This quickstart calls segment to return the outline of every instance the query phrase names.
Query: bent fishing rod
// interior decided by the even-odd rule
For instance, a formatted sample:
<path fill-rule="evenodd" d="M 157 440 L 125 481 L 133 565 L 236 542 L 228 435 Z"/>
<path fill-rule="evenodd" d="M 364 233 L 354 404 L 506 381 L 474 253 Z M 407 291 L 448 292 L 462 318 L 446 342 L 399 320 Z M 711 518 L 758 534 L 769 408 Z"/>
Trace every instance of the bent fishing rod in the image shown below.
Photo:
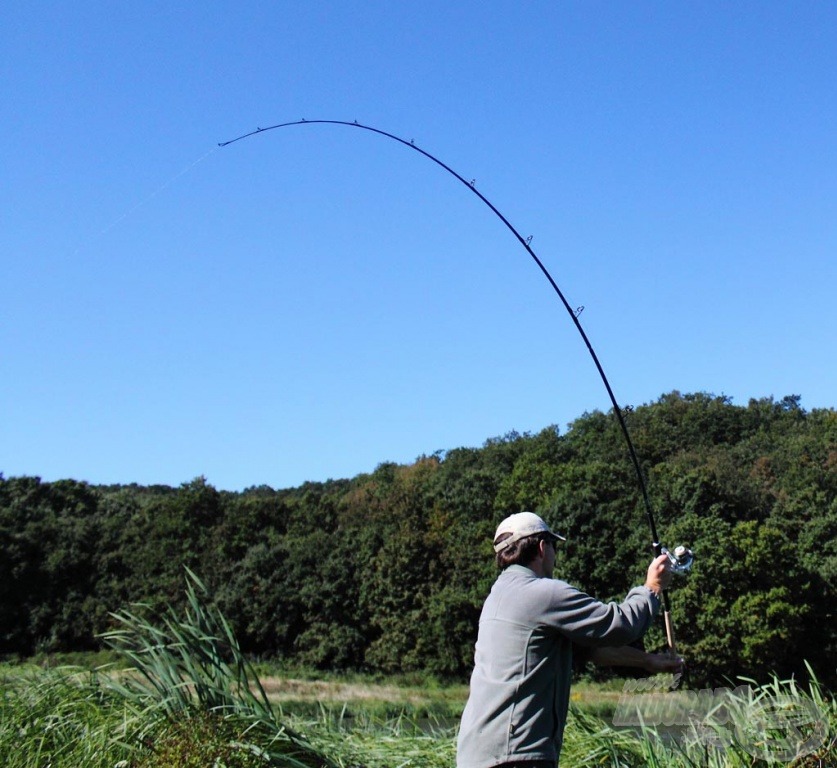
<path fill-rule="evenodd" d="M 419 153 L 439 166 L 465 186 L 483 202 L 507 228 L 524 248 L 546 278 L 567 312 L 584 342 L 607 392 L 626 443 L 639 485 L 652 540 L 652 548 L 656 556 L 667 554 L 671 568 L 675 573 L 682 574 L 689 570 L 693 561 L 693 554 L 687 547 L 679 546 L 672 552 L 660 543 L 644 475 L 622 410 L 617 401 L 611 386 L 597 355 L 579 319 L 584 306 L 573 308 L 544 264 L 531 247 L 532 237 L 524 238 L 495 205 L 478 190 L 474 180 L 469 181 L 431 153 L 417 146 L 413 140 L 408 141 L 386 131 L 354 121 L 332 120 L 310 120 L 303 119 L 256 129 L 231 140 L 219 143 L 218 147 L 225 147 L 255 135 L 282 128 L 309 125 L 328 125 L 343 126 L 364 130 L 395 141 Z M 668 651 L 675 655 L 675 644 L 669 596 L 665 590 L 663 594 L 664 616 Z"/>

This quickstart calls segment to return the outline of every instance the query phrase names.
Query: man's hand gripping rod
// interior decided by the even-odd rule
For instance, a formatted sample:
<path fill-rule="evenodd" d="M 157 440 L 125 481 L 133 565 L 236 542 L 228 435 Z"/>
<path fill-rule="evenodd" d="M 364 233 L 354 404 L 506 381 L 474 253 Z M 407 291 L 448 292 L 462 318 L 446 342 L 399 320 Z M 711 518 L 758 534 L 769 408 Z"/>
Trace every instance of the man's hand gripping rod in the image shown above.
<path fill-rule="evenodd" d="M 674 574 L 683 575 L 690 570 L 694 560 L 694 554 L 690 549 L 682 545 L 675 548 L 673 553 L 659 543 L 654 541 L 653 547 L 655 556 L 663 554 L 668 557 L 671 570 Z M 664 618 L 668 651 L 670 655 L 675 656 L 676 652 L 674 632 L 671 616 L 670 603 L 667 591 L 663 591 Z"/>

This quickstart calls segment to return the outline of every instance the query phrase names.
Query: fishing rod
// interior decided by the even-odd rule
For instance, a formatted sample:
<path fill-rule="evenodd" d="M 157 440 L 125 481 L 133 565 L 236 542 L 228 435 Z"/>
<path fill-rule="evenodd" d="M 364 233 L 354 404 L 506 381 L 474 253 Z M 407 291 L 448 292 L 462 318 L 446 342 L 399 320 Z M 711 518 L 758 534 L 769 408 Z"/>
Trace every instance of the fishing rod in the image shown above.
<path fill-rule="evenodd" d="M 584 307 L 573 308 L 544 264 L 531 247 L 532 237 L 524 238 L 502 213 L 477 188 L 474 180 L 469 181 L 431 153 L 417 146 L 413 140 L 408 141 L 389 132 L 354 121 L 332 120 L 312 120 L 300 119 L 253 130 L 229 141 L 219 143 L 218 147 L 225 147 L 255 135 L 282 128 L 307 125 L 330 125 L 345 126 L 370 132 L 395 141 L 421 154 L 445 170 L 473 193 L 502 221 L 528 253 L 548 281 L 569 315 L 585 344 L 606 389 L 627 446 L 640 488 L 652 540 L 652 547 L 656 557 L 663 553 L 668 557 L 671 568 L 676 574 L 685 574 L 691 567 L 694 556 L 688 548 L 679 545 L 672 553 L 660 543 L 644 476 L 623 412 L 618 403 L 608 379 L 593 347 L 579 319 Z M 668 591 L 663 591 L 664 616 L 668 649 L 672 656 L 675 652 L 675 643 Z"/>

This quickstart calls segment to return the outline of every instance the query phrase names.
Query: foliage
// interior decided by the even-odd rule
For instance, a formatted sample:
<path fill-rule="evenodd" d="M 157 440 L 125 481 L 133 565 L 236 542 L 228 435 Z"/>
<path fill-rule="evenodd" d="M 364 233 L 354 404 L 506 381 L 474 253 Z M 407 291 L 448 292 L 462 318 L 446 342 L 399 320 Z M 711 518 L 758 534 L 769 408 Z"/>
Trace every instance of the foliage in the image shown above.
<path fill-rule="evenodd" d="M 533 508 L 569 537 L 557 564 L 561 576 L 603 599 L 620 599 L 643 575 L 651 551 L 645 515 L 623 439 L 613 415 L 594 411 L 575 420 L 563 436 L 554 425 L 536 434 L 508 433 L 477 448 L 459 448 L 418 458 L 412 465 L 381 464 L 372 474 L 279 490 L 262 486 L 237 493 L 219 492 L 200 477 L 177 488 L 128 486 L 95 487 L 68 479 L 48 484 L 32 477 L 0 478 L 0 655 L 97 649 L 110 613 L 129 603 L 146 603 L 150 612 L 187 605 L 181 590 L 183 566 L 201 575 L 240 641 L 242 653 L 329 669 L 362 669 L 382 674 L 420 672 L 464 679 L 471 667 L 479 610 L 496 574 L 490 540 L 498 520 L 508 512 Z M 727 397 L 671 392 L 625 416 L 643 464 L 659 531 L 668 545 L 689 544 L 698 556 L 693 572 L 674 586 L 671 598 L 680 651 L 687 657 L 693 684 L 716 683 L 733 676 L 805 675 L 801 660 L 807 658 L 829 686 L 837 683 L 837 620 L 837 413 L 832 409 L 803 410 L 798 396 L 758 399 L 737 407 Z M 659 625 L 646 638 L 650 647 L 663 641 Z"/>

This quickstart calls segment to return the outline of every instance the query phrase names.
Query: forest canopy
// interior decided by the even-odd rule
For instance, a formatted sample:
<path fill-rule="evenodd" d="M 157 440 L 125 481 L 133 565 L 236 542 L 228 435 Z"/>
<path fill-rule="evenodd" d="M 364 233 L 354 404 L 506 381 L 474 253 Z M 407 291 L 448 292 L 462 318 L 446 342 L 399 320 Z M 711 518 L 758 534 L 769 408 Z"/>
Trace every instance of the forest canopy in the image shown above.
<path fill-rule="evenodd" d="M 327 669 L 360 669 L 385 673 L 416 670 L 463 679 L 471 668 L 479 609 L 496 575 L 489 539 L 505 514 L 528 509 L 538 512 L 569 539 L 559 553 L 556 574 L 602 599 L 618 599 L 642 579 L 651 554 L 648 529 L 631 461 L 614 415 L 597 411 L 580 416 L 563 434 L 553 425 L 535 434 L 508 433 L 477 448 L 459 448 L 420 457 L 411 465 L 381 464 L 371 474 L 277 490 L 264 486 L 223 493 L 199 477 L 176 488 L 164 486 L 96 486 L 70 479 L 46 483 L 35 477 L 0 478 L 0 655 L 21 657 L 43 652 L 95 649 L 112 613 L 134 601 L 160 606 L 181 601 L 185 566 L 193 570 L 210 588 L 248 653 Z M 837 410 L 802 408 L 799 396 L 755 399 L 740 407 L 721 395 L 671 393 L 625 414 L 644 471 L 660 535 L 669 547 L 687 543 L 697 555 L 693 571 L 672 586 L 672 603 L 679 650 L 688 660 L 693 682 L 718 682 L 740 676 L 803 674 L 806 659 L 824 681 L 835 684 L 837 575 Z M 659 624 L 646 638 L 648 648 L 664 645 Z"/>

